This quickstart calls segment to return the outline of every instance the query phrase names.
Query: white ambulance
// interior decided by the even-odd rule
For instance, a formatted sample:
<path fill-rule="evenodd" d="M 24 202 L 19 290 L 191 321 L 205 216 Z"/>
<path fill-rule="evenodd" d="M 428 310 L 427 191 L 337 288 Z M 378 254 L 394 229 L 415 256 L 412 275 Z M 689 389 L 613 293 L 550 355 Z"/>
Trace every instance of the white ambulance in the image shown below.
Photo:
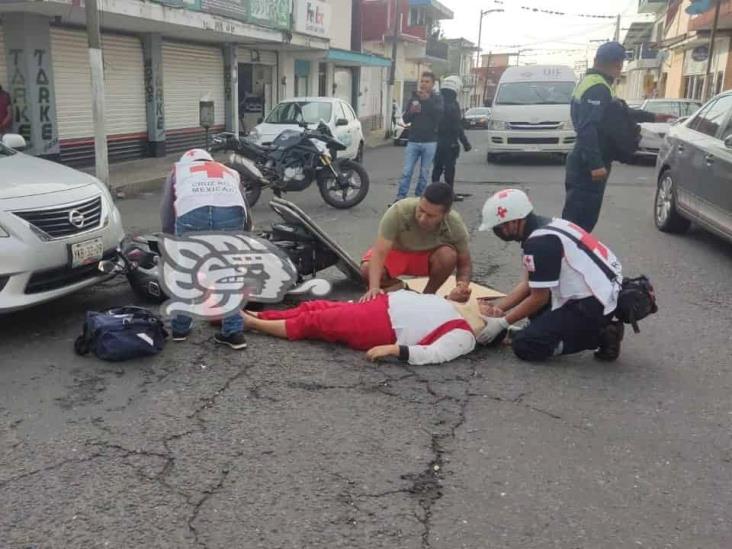
<path fill-rule="evenodd" d="M 506 154 L 547 153 L 568 154 L 574 146 L 576 135 L 570 117 L 570 105 L 573 92 L 577 82 L 575 73 L 570 67 L 558 65 L 532 65 L 507 68 L 500 79 L 492 105 L 492 118 L 489 125 L 488 137 L 487 160 L 491 162 Z"/>

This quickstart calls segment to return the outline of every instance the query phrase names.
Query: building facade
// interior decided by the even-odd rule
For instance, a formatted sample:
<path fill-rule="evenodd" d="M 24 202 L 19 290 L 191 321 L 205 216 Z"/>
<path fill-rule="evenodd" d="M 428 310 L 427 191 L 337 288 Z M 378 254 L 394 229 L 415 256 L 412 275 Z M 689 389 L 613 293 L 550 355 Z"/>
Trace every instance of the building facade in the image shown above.
<path fill-rule="evenodd" d="M 360 116 L 361 106 L 372 104 L 359 86 L 361 67 L 388 67 L 389 60 L 351 51 L 352 0 L 151 0 L 101 0 L 100 9 L 105 85 L 105 123 L 110 161 L 161 155 L 206 143 L 200 123 L 199 101 L 214 101 L 214 119 L 209 131 L 225 130 L 236 132 L 249 130 L 281 100 L 298 95 L 336 95 L 349 101 Z M 78 0 L 20 1 L 0 4 L 0 83 L 12 96 L 14 111 L 14 130 L 26 136 L 30 152 L 77 166 L 94 162 L 94 151 L 91 88 L 84 8 Z"/>

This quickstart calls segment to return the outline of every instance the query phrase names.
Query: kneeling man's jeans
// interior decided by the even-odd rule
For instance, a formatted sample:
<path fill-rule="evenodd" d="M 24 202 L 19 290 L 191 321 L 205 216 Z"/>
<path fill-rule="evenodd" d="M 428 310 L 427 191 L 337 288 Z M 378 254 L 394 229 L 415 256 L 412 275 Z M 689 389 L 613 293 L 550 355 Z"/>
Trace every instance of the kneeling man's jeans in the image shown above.
<path fill-rule="evenodd" d="M 244 210 L 240 207 L 217 207 L 208 206 L 198 208 L 181 216 L 176 219 L 175 231 L 177 236 L 198 232 L 213 231 L 243 231 L 244 221 Z M 243 332 L 244 326 L 243 319 L 238 311 L 236 313 L 223 319 L 221 333 L 225 336 Z M 192 323 L 192 318 L 184 315 L 176 315 L 171 322 L 171 326 L 174 333 L 180 333 L 184 334 L 190 331 Z"/>

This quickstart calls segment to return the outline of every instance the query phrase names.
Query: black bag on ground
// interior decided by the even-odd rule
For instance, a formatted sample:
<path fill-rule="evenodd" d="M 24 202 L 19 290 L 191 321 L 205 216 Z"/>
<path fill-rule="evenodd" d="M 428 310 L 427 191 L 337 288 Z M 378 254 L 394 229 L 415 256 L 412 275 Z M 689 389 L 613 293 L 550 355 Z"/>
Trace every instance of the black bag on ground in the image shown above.
<path fill-rule="evenodd" d="M 100 359 L 108 361 L 121 361 L 153 355 L 158 353 L 163 349 L 167 335 L 162 319 L 145 308 L 129 306 L 110 309 L 104 312 L 87 311 L 82 334 L 77 338 L 74 345 L 76 353 L 80 355 L 85 355 L 92 352 Z"/>
<path fill-rule="evenodd" d="M 627 324 L 631 324 L 636 334 L 640 332 L 637 322 L 651 314 L 655 314 L 658 310 L 654 289 L 649 279 L 644 275 L 634 278 L 623 278 L 622 285 L 618 298 L 618 303 L 614 315 L 621 321 Z"/>

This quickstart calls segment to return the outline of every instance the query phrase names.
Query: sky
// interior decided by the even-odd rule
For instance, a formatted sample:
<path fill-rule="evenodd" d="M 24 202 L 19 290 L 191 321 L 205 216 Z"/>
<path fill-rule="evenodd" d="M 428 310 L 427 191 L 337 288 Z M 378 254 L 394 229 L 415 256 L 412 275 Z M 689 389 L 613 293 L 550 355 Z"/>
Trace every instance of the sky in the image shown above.
<path fill-rule="evenodd" d="M 537 63 L 564 64 L 574 66 L 575 61 L 585 60 L 591 61 L 599 44 L 591 41 L 613 39 L 616 23 L 615 19 L 600 19 L 552 15 L 523 10 L 523 6 L 573 14 L 614 15 L 621 14 L 621 29 L 627 28 L 633 21 L 653 21 L 653 17 L 637 13 L 638 0 L 604 0 L 600 2 L 584 0 L 467 0 L 441 0 L 441 2 L 454 12 L 454 19 L 440 21 L 446 38 L 456 38 L 463 37 L 477 44 L 480 10 L 498 9 L 503 8 L 504 12 L 489 13 L 484 16 L 481 42 L 482 52 L 515 52 L 522 49 L 519 59 L 520 64 Z M 621 30 L 621 42 L 626 32 Z"/>

